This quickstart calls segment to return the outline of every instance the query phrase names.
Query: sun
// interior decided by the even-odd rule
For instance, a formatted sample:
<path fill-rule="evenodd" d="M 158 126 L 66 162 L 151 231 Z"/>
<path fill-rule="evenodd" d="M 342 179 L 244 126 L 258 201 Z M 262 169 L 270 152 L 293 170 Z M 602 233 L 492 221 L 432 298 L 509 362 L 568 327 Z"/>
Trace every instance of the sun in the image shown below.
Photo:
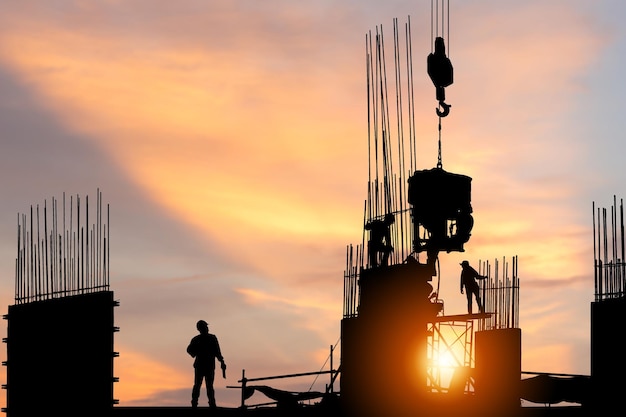
<path fill-rule="evenodd" d="M 454 345 L 449 346 L 443 343 L 437 347 L 432 349 L 429 356 L 429 360 L 430 366 L 428 370 L 428 385 L 433 392 L 448 392 L 452 384 L 454 377 L 458 370 L 464 367 L 463 361 L 464 357 L 463 352 L 458 352 Z"/>
<path fill-rule="evenodd" d="M 440 368 L 453 368 L 458 366 L 457 362 L 454 356 L 450 350 L 446 349 L 445 350 L 439 351 L 435 360 L 435 365 Z"/>

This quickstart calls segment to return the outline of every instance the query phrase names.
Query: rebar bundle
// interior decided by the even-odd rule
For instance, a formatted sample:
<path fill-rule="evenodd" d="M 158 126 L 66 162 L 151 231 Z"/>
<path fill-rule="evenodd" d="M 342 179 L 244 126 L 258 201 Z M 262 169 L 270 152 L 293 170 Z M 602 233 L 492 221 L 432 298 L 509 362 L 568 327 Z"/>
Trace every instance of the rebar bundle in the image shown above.
<path fill-rule="evenodd" d="M 595 301 L 613 298 L 622 298 L 626 296 L 626 273 L 624 235 L 624 223 L 623 200 L 620 198 L 619 215 L 619 220 L 618 215 L 616 196 L 611 209 L 611 218 L 607 220 L 607 208 L 595 208 L 595 201 L 592 205 L 593 209 L 594 260 L 594 283 Z"/>
<path fill-rule="evenodd" d="M 15 267 L 15 303 L 20 304 L 78 294 L 109 290 L 110 253 L 109 224 L 109 205 L 106 206 L 106 221 L 103 221 L 102 196 L 98 189 L 94 223 L 90 224 L 89 197 L 85 197 L 85 204 L 81 208 L 81 198 L 71 196 L 67 206 L 65 192 L 60 206 L 58 200 L 53 197 L 50 205 L 45 201 L 41 211 L 39 205 L 30 207 L 30 214 L 18 214 L 17 241 L 17 255 Z"/>
<path fill-rule="evenodd" d="M 362 259 L 363 253 L 362 246 L 357 246 L 355 254 L 354 247 L 350 244 L 347 248 L 346 259 L 346 267 L 344 273 L 343 315 L 344 318 L 355 317 L 358 315 L 359 296 L 359 289 L 358 285 L 359 271 L 362 266 Z"/>
<path fill-rule="evenodd" d="M 390 227 L 392 250 L 389 261 L 391 265 L 401 263 L 411 252 L 411 221 L 409 208 L 406 202 L 407 177 L 416 169 L 416 150 L 413 79 L 413 65 L 410 20 L 405 23 L 404 41 L 402 41 L 397 19 L 393 20 L 393 69 L 394 88 L 388 88 L 387 66 L 382 25 L 377 27 L 375 35 L 366 34 L 366 65 L 368 108 L 368 184 L 366 204 L 364 216 L 364 225 L 373 221 L 384 219 L 386 215 L 393 214 L 396 219 Z M 370 266 L 368 261 L 369 256 L 361 258 Z"/>
<path fill-rule="evenodd" d="M 482 275 L 486 275 L 487 279 L 480 281 L 480 291 L 484 306 L 485 312 L 492 313 L 490 319 L 481 320 L 479 324 L 479 329 L 484 330 L 514 328 L 519 328 L 519 284 L 517 256 L 514 256 L 510 262 L 503 258 L 501 264 L 496 258 L 492 275 L 492 266 L 488 261 L 480 262 L 479 271 Z"/>

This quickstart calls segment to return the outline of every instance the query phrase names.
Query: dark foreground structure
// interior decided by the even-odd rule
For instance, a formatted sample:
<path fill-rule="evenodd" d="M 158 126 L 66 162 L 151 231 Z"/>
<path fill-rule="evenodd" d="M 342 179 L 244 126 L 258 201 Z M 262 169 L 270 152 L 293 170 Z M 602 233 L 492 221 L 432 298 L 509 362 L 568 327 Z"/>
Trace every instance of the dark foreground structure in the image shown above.
<path fill-rule="evenodd" d="M 367 43 L 368 120 L 369 169 L 361 243 L 347 248 L 341 324 L 341 359 L 338 369 L 330 368 L 331 382 L 324 393 L 290 393 L 241 377 L 241 406 L 232 408 L 150 407 L 120 407 L 114 396 L 114 332 L 114 309 L 118 304 L 109 286 L 108 207 L 103 221 L 102 200 L 99 191 L 94 224 L 89 222 L 88 199 L 82 219 L 79 198 L 69 200 L 72 210 L 66 210 L 64 195 L 62 213 L 76 213 L 76 218 L 57 220 L 57 201 L 52 202 L 54 216 L 49 223 L 45 204 L 41 223 L 38 207 L 18 220 L 18 255 L 16 260 L 15 303 L 4 317 L 8 321 L 7 350 L 7 417 L 35 417 L 39 415 L 141 417 L 198 416 L 319 417 L 333 415 L 349 417 L 512 417 L 624 415 L 625 367 L 613 323 L 626 315 L 626 275 L 623 210 L 615 199 L 609 217 L 606 209 L 594 209 L 594 265 L 595 299 L 591 306 L 591 375 L 572 375 L 526 372 L 521 369 L 522 330 L 519 325 L 519 280 L 517 256 L 477 264 L 483 279 L 478 292 L 483 307 L 476 313 L 446 315 L 440 291 L 440 257 L 451 252 L 464 252 L 472 234 L 472 177 L 444 170 L 441 152 L 441 122 L 451 111 L 445 100 L 445 88 L 452 83 L 452 65 L 445 55 L 444 24 L 436 39 L 436 49 L 428 59 L 428 71 L 436 88 L 439 149 L 437 164 L 432 168 L 418 169 L 414 130 L 392 132 L 387 97 L 399 97 L 401 91 L 387 93 L 382 27 Z M 270 405 L 246 404 L 255 389 L 274 400 Z M 412 56 L 406 52 L 406 62 L 394 61 L 396 79 L 405 79 L 401 69 L 412 67 Z M 406 24 L 406 45 L 394 36 L 394 51 L 410 51 L 410 24 Z M 414 120 L 411 101 L 407 110 L 397 109 L 397 121 Z M 400 31 L 394 20 L 394 34 Z M 341 389 L 334 391 L 335 379 Z"/>
<path fill-rule="evenodd" d="M 7 408 L 10 416 L 34 416 L 47 414 L 54 405 L 61 404 L 72 415 L 78 415 L 78 411 L 87 409 L 106 410 L 112 406 L 114 378 L 113 373 L 113 359 L 115 355 L 113 348 L 113 308 L 116 304 L 111 291 L 101 291 L 92 293 L 10 306 L 8 314 L 7 361 Z"/>

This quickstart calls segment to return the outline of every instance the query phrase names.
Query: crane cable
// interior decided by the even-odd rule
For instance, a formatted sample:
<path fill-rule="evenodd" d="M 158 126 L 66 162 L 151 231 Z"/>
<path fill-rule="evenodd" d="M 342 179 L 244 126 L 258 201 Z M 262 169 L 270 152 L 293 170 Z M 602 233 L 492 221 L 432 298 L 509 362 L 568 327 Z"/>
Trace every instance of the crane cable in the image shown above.
<path fill-rule="evenodd" d="M 452 68 L 448 58 L 450 54 L 449 51 L 449 18 L 449 0 L 431 0 L 431 56 L 437 51 L 435 44 L 439 41 L 443 46 L 443 34 L 446 33 L 445 37 L 448 41 L 448 57 L 445 57 L 449 66 L 449 79 L 444 86 L 439 86 L 435 79 L 440 74 L 435 74 L 431 73 L 429 68 L 429 73 L 438 90 L 437 95 L 439 102 L 436 112 L 438 116 L 438 153 L 437 168 L 442 169 L 442 160 L 441 133 L 442 127 L 441 120 L 449 114 L 450 109 L 450 105 L 444 102 L 445 98 L 444 87 L 452 83 Z M 441 22 L 441 27 L 438 26 Z"/>
<path fill-rule="evenodd" d="M 431 52 L 433 52 L 434 39 L 438 36 L 443 37 L 445 31 L 445 39 L 450 40 L 449 33 L 449 23 L 450 19 L 449 8 L 449 0 L 431 0 Z M 441 31 L 439 28 L 439 18 L 441 18 Z"/>

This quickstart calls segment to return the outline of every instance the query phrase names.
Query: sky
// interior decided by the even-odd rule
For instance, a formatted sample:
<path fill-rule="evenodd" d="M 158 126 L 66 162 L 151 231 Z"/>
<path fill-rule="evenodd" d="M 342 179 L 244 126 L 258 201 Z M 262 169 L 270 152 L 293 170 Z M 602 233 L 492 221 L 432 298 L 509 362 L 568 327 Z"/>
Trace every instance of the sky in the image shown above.
<path fill-rule="evenodd" d="M 390 35 L 394 18 L 411 22 L 420 169 L 430 169 L 437 163 L 437 126 L 435 92 L 426 72 L 426 57 L 431 50 L 431 1 L 423 1 L 161 1 L 4 1 L 0 24 L 0 300 L 5 312 L 14 301 L 17 218 L 33 206 L 71 195 L 95 199 L 98 189 L 110 210 L 110 285 L 121 305 L 116 308 L 115 361 L 115 396 L 122 405 L 189 405 L 193 365 L 185 350 L 199 319 L 205 319 L 219 339 L 228 368 L 227 379 L 216 379 L 218 405 L 239 405 L 237 385 L 244 369 L 248 378 L 327 370 L 330 348 L 339 342 L 346 246 L 361 243 L 368 170 L 365 35 L 380 26 Z M 593 300 L 593 205 L 609 208 L 625 194 L 622 146 L 624 91 L 622 72 L 626 51 L 626 4 L 618 0 L 472 0 L 451 0 L 448 52 L 454 66 L 454 83 L 445 90 L 451 110 L 442 127 L 442 157 L 445 170 L 471 176 L 475 225 L 464 253 L 441 254 L 441 291 L 446 314 L 465 313 L 465 297 L 458 292 L 459 262 L 518 258 L 523 371 L 583 374 L 590 373 L 590 305 Z M 297 390 L 323 390 L 328 377 L 279 380 L 275 386 Z"/>

